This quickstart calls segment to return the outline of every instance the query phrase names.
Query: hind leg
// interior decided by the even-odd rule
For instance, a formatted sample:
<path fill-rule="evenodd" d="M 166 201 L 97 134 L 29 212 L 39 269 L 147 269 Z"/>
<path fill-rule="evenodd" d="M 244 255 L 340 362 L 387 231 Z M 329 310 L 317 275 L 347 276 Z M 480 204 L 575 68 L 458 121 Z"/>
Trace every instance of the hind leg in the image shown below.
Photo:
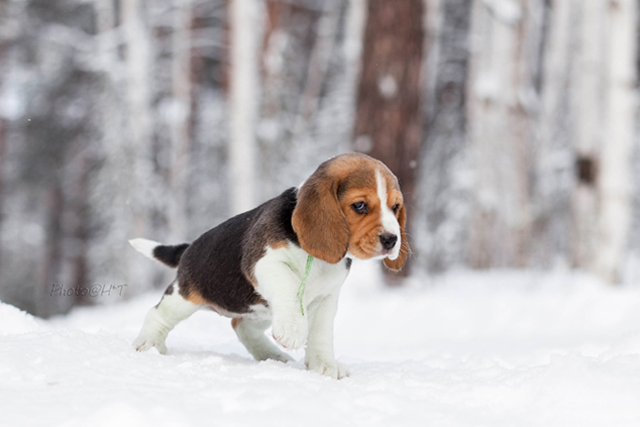
<path fill-rule="evenodd" d="M 155 346 L 159 352 L 163 354 L 167 351 L 165 341 L 169 332 L 181 321 L 187 318 L 200 308 L 202 307 L 183 298 L 178 291 L 178 286 L 177 281 L 170 286 L 158 305 L 150 309 L 145 318 L 143 326 L 138 336 L 133 343 L 134 348 L 138 351 L 145 351 Z"/>
<path fill-rule="evenodd" d="M 268 339 L 264 332 L 269 327 L 271 322 L 268 320 L 255 320 L 241 317 L 232 319 L 232 325 L 239 339 L 253 357 L 259 361 L 270 359 L 286 362 L 293 361 L 292 357 L 282 351 Z"/>

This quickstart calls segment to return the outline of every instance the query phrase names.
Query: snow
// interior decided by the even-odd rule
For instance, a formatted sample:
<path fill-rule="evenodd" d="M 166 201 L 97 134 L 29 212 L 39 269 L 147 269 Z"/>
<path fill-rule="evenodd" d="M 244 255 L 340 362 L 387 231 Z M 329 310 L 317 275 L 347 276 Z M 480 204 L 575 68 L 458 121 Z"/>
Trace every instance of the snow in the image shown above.
<path fill-rule="evenodd" d="M 500 21 L 508 25 L 515 26 L 522 17 L 523 13 L 521 6 L 516 1 L 510 0 L 484 0 L 484 3 Z"/>
<path fill-rule="evenodd" d="M 0 330 L 0 336 L 4 336 L 18 334 L 24 334 L 37 330 L 40 326 L 34 317 L 23 311 L 13 306 L 6 304 L 0 302 L 0 323 L 2 326 Z"/>
<path fill-rule="evenodd" d="M 405 288 L 393 289 L 382 287 L 377 265 L 357 262 L 343 290 L 336 325 L 336 354 L 352 373 L 348 379 L 335 381 L 304 370 L 302 351 L 292 353 L 298 363 L 255 362 L 235 337 L 228 320 L 208 311 L 199 312 L 175 328 L 167 340 L 168 356 L 155 352 L 135 353 L 130 346 L 148 309 L 159 301 L 161 291 L 114 305 L 76 309 L 68 316 L 45 321 L 34 318 L 6 304 L 0 304 L 0 406 L 3 426 L 292 426 L 517 426 L 640 426 L 640 289 L 635 286 L 606 286 L 592 277 L 570 272 L 547 274 L 525 271 L 456 272 L 437 277 L 413 278 Z"/>

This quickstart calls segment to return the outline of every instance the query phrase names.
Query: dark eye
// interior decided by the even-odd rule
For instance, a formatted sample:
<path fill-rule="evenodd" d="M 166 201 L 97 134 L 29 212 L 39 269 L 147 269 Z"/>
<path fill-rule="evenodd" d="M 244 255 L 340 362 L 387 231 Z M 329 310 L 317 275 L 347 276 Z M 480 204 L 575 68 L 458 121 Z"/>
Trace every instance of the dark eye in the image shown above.
<path fill-rule="evenodd" d="M 366 203 L 364 202 L 357 202 L 351 205 L 355 212 L 361 214 L 366 214 L 368 211 L 368 207 Z"/>
<path fill-rule="evenodd" d="M 397 214 L 398 211 L 400 207 L 399 204 L 395 204 L 392 208 L 393 213 L 396 214 Z"/>

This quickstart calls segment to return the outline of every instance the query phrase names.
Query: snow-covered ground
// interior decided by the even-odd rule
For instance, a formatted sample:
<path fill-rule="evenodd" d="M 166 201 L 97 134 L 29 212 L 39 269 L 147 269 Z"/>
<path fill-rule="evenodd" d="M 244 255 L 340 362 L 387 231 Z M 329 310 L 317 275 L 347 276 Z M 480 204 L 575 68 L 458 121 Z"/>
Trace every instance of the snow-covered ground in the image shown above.
<path fill-rule="evenodd" d="M 333 426 L 640 426 L 640 287 L 608 287 L 591 278 L 573 273 L 545 275 L 531 272 L 452 273 L 439 278 L 414 279 L 405 289 L 384 289 L 372 264 L 357 264 L 343 290 L 336 326 L 336 351 L 339 359 L 351 370 L 350 378 L 336 381 L 305 371 L 302 363 L 255 362 L 233 335 L 229 320 L 204 310 L 181 324 L 168 336 L 168 356 L 156 352 L 136 353 L 130 347 L 147 310 L 159 300 L 161 291 L 119 304 L 74 310 L 69 316 L 46 321 L 37 320 L 6 304 L 0 305 L 0 426 Z M 303 360 L 303 352 L 294 352 L 296 360 Z"/>

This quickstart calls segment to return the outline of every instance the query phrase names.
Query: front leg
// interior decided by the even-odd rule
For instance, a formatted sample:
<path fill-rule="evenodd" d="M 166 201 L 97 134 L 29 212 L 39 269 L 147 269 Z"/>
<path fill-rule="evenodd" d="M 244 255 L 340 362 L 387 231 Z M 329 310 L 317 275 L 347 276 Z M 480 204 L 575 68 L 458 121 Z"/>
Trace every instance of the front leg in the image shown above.
<path fill-rule="evenodd" d="M 272 333 L 275 340 L 284 347 L 290 349 L 297 349 L 303 347 L 307 339 L 308 333 L 308 323 L 305 308 L 305 314 L 303 314 L 300 305 L 300 301 L 297 295 L 298 288 L 300 284 L 300 278 L 293 272 L 289 266 L 283 263 L 272 263 L 264 267 L 259 263 L 256 267 L 256 276 L 258 283 L 257 291 L 267 300 L 272 313 Z"/>
<path fill-rule="evenodd" d="M 309 308 L 309 333 L 305 359 L 305 363 L 308 369 L 336 379 L 340 379 L 349 375 L 349 372 L 340 364 L 335 359 L 333 347 L 333 334 L 334 320 L 337 310 L 337 295 L 329 295 L 312 303 Z"/>

